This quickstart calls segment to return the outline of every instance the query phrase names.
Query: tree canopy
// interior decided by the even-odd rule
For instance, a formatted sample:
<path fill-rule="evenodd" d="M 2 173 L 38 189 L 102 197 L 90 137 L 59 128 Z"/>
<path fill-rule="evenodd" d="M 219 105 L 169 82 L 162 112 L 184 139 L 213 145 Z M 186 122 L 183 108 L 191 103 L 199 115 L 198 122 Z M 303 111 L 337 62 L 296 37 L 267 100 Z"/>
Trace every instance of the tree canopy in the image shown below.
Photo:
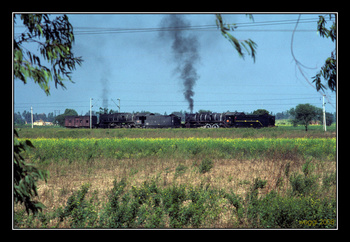
<path fill-rule="evenodd" d="M 65 88 L 64 81 L 68 79 L 69 81 L 73 82 L 71 76 L 71 71 L 76 69 L 76 64 L 81 65 L 82 61 L 82 57 L 75 57 L 72 51 L 72 46 L 74 42 L 73 26 L 70 23 L 67 15 L 59 16 L 52 20 L 50 19 L 48 14 L 20 14 L 20 18 L 26 28 L 18 37 L 14 38 L 14 48 L 13 52 L 14 58 L 13 64 L 14 72 L 14 77 L 26 84 L 28 79 L 32 79 L 36 83 L 44 90 L 48 96 L 50 93 L 50 80 L 54 80 L 55 87 L 60 86 Z M 37 49 L 40 51 L 40 56 L 25 48 L 25 43 L 34 43 L 38 45 Z M 14 23 L 19 15 L 14 15 Z"/>
<path fill-rule="evenodd" d="M 321 69 L 313 78 L 313 82 L 315 82 L 316 87 L 317 91 L 326 89 L 326 87 L 321 81 L 321 77 L 325 80 L 328 86 L 331 91 L 336 91 L 336 66 L 337 68 L 336 61 L 336 56 L 335 51 L 337 50 L 335 50 L 331 52 L 331 56 L 326 59 L 325 63 L 321 68 Z M 323 16 L 319 16 L 319 19 L 317 29 L 321 37 L 323 37 L 330 38 L 332 42 L 336 42 L 336 21 L 334 20 L 332 25 L 329 30 L 325 26 L 327 22 Z M 332 17 L 330 14 L 329 18 L 331 21 Z"/>
<path fill-rule="evenodd" d="M 312 121 L 317 115 L 317 111 L 316 107 L 310 104 L 298 104 L 295 109 L 293 107 L 289 112 L 293 117 L 294 115 L 294 124 L 301 124 L 305 126 L 305 131 L 309 130 L 308 129 L 308 126 L 311 120 Z"/>
<path fill-rule="evenodd" d="M 258 109 L 254 111 L 253 114 L 254 115 L 263 115 L 267 114 L 268 116 L 269 113 L 270 112 L 264 109 Z"/>

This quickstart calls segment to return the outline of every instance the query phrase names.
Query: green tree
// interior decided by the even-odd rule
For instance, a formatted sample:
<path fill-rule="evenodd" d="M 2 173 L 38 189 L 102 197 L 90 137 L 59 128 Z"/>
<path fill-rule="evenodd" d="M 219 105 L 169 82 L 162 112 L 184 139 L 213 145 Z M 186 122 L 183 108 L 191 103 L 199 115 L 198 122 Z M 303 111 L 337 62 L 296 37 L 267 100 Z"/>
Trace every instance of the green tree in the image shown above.
<path fill-rule="evenodd" d="M 78 116 L 78 113 L 73 109 L 65 109 L 65 112 L 62 114 L 55 117 L 55 123 L 57 122 L 60 126 L 64 126 L 65 124 L 65 117 L 68 116 Z"/>
<path fill-rule="evenodd" d="M 67 15 L 59 16 L 51 21 L 48 14 L 20 14 L 20 17 L 26 29 L 20 36 L 14 39 L 14 48 L 13 52 L 14 56 L 13 66 L 15 79 L 19 79 L 26 84 L 28 79 L 32 79 L 36 83 L 49 95 L 50 91 L 49 81 L 54 80 L 56 89 L 58 85 L 65 88 L 63 81 L 67 79 L 72 82 L 71 71 L 76 69 L 76 64 L 81 65 L 82 61 L 82 57 L 75 57 L 72 51 L 72 45 L 74 41 L 73 27 L 69 21 Z M 24 45 L 28 43 L 35 43 L 38 45 L 37 49 L 40 50 L 40 54 L 44 61 L 39 56 L 28 50 Z M 14 17 L 14 21 L 16 25 L 17 13 Z"/>
<path fill-rule="evenodd" d="M 268 111 L 264 109 L 258 109 L 254 111 L 253 114 L 254 115 L 262 115 L 269 114 L 269 111 Z"/>
<path fill-rule="evenodd" d="M 317 115 L 317 110 L 315 106 L 308 104 L 298 104 L 295 109 L 293 108 L 289 111 L 292 116 L 294 116 L 294 120 L 295 124 L 300 124 L 304 125 L 306 131 L 308 130 L 308 126 L 311 120 L 312 121 Z"/>
<path fill-rule="evenodd" d="M 63 81 L 67 80 L 72 81 L 70 72 L 76 68 L 76 64 L 81 65 L 82 61 L 81 57 L 75 57 L 71 50 L 74 40 L 73 28 L 68 19 L 67 15 L 59 16 L 51 20 L 48 14 L 14 14 L 14 22 L 16 26 L 16 18 L 19 16 L 25 28 L 19 36 L 13 39 L 13 59 L 14 79 L 21 80 L 25 85 L 28 79 L 32 80 L 40 86 L 48 96 L 50 92 L 49 82 L 53 79 L 56 89 L 58 85 L 65 88 Z M 24 152 L 28 146 L 33 147 L 32 143 L 28 139 L 24 142 L 19 142 L 17 138 L 19 134 L 14 129 L 14 163 L 13 167 L 14 171 L 14 203 L 24 203 L 27 213 L 31 212 L 36 213 L 45 206 L 33 198 L 38 195 L 36 184 L 38 180 L 46 180 L 48 177 L 48 172 L 37 169 L 34 165 L 26 163 L 20 152 Z M 32 43 L 37 44 L 37 48 L 40 52 L 40 55 L 35 54 L 26 48 L 26 43 Z M 22 115 L 27 119 L 27 112 Z"/>
<path fill-rule="evenodd" d="M 316 114 L 315 121 L 320 121 L 323 125 L 323 109 L 321 108 L 316 108 Z M 326 112 L 326 125 L 329 126 L 334 122 L 334 119 L 333 114 L 329 113 L 330 112 Z"/>
<path fill-rule="evenodd" d="M 330 90 L 335 91 L 336 91 L 336 58 L 335 51 L 337 50 L 335 50 L 331 52 L 331 56 L 327 58 L 324 65 L 322 66 L 320 71 L 313 77 L 313 82 L 315 82 L 316 87 L 317 91 L 326 89 L 326 87 L 321 81 L 321 77 L 326 81 L 328 86 Z M 323 37 L 330 38 L 332 42 L 336 41 L 336 21 L 334 20 L 332 25 L 329 30 L 325 26 L 327 22 L 323 16 L 319 16 L 319 19 L 317 29 L 321 37 Z M 332 15 L 330 13 L 329 17 L 330 21 L 332 19 Z"/>
<path fill-rule="evenodd" d="M 19 113 L 21 112 L 16 112 L 18 113 L 14 113 L 14 123 L 17 124 L 24 124 L 25 122 L 22 118 L 21 114 Z"/>
<path fill-rule="evenodd" d="M 23 117 L 26 122 L 29 123 L 31 122 L 31 112 L 29 112 L 25 110 L 24 110 L 22 114 Z"/>

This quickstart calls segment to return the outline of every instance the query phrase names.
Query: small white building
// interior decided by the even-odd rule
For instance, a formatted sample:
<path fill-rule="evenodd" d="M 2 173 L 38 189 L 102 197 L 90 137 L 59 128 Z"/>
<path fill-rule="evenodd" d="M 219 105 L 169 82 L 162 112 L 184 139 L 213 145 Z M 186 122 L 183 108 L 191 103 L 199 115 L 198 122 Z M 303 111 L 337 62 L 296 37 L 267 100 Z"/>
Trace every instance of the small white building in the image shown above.
<path fill-rule="evenodd" d="M 38 126 L 50 126 L 54 124 L 51 122 L 44 122 L 44 121 L 40 119 L 40 120 L 33 122 L 33 125 Z"/>

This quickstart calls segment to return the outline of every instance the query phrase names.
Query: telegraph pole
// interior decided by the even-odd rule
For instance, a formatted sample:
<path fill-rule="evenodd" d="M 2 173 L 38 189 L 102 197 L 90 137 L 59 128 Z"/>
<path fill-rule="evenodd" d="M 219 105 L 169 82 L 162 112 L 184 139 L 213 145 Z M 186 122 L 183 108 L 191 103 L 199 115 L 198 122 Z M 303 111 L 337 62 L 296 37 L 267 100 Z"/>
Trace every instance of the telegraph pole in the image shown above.
<path fill-rule="evenodd" d="M 325 104 L 325 100 L 324 102 L 325 95 L 323 95 L 323 105 L 322 103 L 323 107 L 323 119 L 324 131 L 326 132 L 327 131 L 326 126 L 326 119 Z"/>
<path fill-rule="evenodd" d="M 90 98 L 90 130 L 92 127 L 92 102 L 93 98 Z"/>
<path fill-rule="evenodd" d="M 119 114 L 120 112 L 120 99 L 118 97 L 117 101 L 118 99 L 119 106 L 118 104 Z"/>
<path fill-rule="evenodd" d="M 118 99 L 119 105 L 116 104 L 113 99 L 111 99 L 116 106 L 118 107 L 118 108 L 120 114 L 120 99 L 118 97 L 117 101 Z"/>
<path fill-rule="evenodd" d="M 33 128 L 33 108 L 31 106 L 31 118 L 32 130 Z"/>

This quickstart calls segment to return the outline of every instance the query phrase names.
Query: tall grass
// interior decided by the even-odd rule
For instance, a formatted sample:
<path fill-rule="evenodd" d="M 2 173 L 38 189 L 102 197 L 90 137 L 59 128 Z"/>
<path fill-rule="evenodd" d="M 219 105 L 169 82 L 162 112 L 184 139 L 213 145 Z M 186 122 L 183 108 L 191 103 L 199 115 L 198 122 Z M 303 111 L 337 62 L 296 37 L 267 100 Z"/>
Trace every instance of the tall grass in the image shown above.
<path fill-rule="evenodd" d="M 92 159 L 109 158 L 116 159 L 141 158 L 150 157 L 159 158 L 171 156 L 182 159 L 191 159 L 195 157 L 220 158 L 230 159 L 231 158 L 239 159 L 274 158 L 291 159 L 310 156 L 317 158 L 328 160 L 334 160 L 336 153 L 336 138 L 317 138 L 313 139 L 305 138 L 297 138 L 293 139 L 287 138 L 261 138 L 253 139 L 245 138 L 235 139 L 219 138 L 215 139 L 209 138 L 186 138 L 182 139 L 176 138 L 106 138 L 98 139 L 94 138 L 88 139 L 73 139 L 69 138 L 61 139 L 55 139 L 39 138 L 31 140 L 36 149 L 32 149 L 26 154 L 28 158 L 38 161 L 53 160 L 87 161 Z"/>
<path fill-rule="evenodd" d="M 34 129 L 28 128 L 20 128 L 19 133 L 20 137 L 31 138 L 160 138 L 158 137 L 167 138 L 187 138 L 191 137 L 202 138 L 275 138 L 296 138 L 300 137 L 319 138 L 335 137 L 336 127 L 334 126 L 327 127 L 327 132 L 322 131 L 322 126 L 310 126 L 308 132 L 305 132 L 304 127 L 282 126 L 284 127 L 266 128 L 257 129 L 247 128 L 232 128 L 226 129 L 222 128 L 218 129 L 204 129 L 200 128 L 196 129 L 188 129 L 184 128 L 174 129 L 91 129 L 77 129 L 55 128 L 45 127 L 39 128 L 35 127 Z"/>

